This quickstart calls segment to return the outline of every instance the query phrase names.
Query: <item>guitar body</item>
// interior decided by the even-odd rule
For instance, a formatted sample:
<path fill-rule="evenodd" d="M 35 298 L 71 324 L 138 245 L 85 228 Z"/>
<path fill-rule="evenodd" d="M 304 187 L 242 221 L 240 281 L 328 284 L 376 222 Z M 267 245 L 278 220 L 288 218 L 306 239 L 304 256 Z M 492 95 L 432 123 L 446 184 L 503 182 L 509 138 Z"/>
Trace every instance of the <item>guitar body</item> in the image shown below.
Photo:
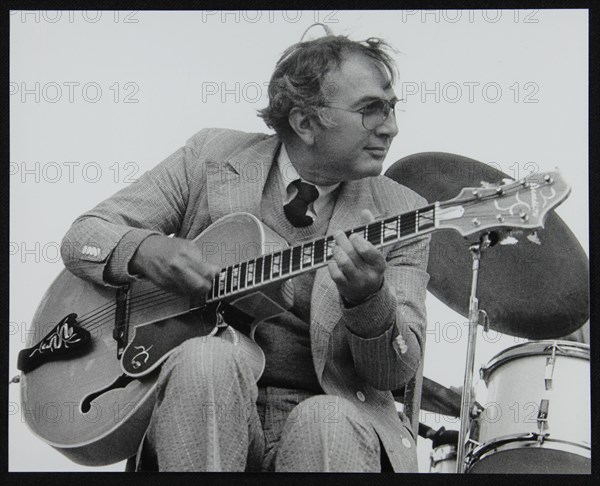
<path fill-rule="evenodd" d="M 132 284 L 127 295 L 129 322 L 126 344 L 119 358 L 117 341 L 113 336 L 117 290 L 87 282 L 63 270 L 45 294 L 33 318 L 33 332 L 28 334 L 27 347 L 32 347 L 44 339 L 65 316 L 75 312 L 77 322 L 91 333 L 91 339 L 81 351 L 69 352 L 21 374 L 21 402 L 27 424 L 34 434 L 78 464 L 93 466 L 106 465 L 121 461 L 135 454 L 151 417 L 160 365 L 178 345 L 190 338 L 205 336 L 215 332 L 216 313 L 205 310 L 187 312 L 191 307 L 189 299 L 162 292 L 158 298 L 156 288 L 147 281 L 139 281 Z M 222 267 L 259 256 L 275 242 L 283 248 L 288 244 L 251 214 L 237 213 L 223 218 L 208 228 L 194 240 L 202 249 L 207 261 Z M 232 299 L 228 302 L 253 317 L 255 322 L 280 314 L 284 310 L 261 292 L 253 291 Z M 234 329 L 235 323 L 219 329 L 219 337 L 238 345 L 246 354 L 257 381 L 264 370 L 264 353 L 249 336 Z M 224 247 L 215 251 L 214 242 L 223 242 Z"/>

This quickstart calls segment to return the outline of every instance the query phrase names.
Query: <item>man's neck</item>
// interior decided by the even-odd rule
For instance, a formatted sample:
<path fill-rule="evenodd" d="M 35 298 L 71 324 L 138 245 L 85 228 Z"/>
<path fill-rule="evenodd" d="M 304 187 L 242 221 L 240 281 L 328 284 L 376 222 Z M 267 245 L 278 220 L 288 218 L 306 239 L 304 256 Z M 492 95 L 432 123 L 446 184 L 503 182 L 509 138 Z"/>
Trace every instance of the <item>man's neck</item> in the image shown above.
<path fill-rule="evenodd" d="M 295 140 L 285 140 L 284 144 L 286 148 L 289 159 L 301 178 L 307 182 L 311 183 L 318 186 L 328 186 L 340 183 L 340 180 L 331 180 L 323 178 L 323 173 L 320 174 L 319 167 L 322 167 L 323 162 L 315 160 L 314 156 L 306 145 Z"/>

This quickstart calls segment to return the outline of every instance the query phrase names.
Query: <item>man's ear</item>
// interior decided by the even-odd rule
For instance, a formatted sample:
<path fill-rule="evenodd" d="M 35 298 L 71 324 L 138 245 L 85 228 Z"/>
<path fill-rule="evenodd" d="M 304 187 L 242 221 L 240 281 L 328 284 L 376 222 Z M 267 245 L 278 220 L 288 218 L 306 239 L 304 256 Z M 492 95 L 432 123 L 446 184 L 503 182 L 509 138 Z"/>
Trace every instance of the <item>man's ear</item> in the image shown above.
<path fill-rule="evenodd" d="M 314 120 L 307 115 L 298 107 L 294 107 L 289 111 L 288 120 L 290 126 L 297 136 L 307 145 L 312 146 L 314 142 L 315 136 L 314 130 L 315 126 Z"/>

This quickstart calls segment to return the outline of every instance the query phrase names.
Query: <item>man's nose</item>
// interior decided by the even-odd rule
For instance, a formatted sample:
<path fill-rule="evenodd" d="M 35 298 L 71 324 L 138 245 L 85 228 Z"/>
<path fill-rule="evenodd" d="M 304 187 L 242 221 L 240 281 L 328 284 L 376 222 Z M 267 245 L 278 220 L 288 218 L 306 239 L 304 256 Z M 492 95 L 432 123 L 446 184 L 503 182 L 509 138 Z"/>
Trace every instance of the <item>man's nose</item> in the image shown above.
<path fill-rule="evenodd" d="M 395 111 L 391 110 L 389 114 L 384 123 L 377 127 L 375 131 L 377 135 L 384 135 L 393 138 L 398 134 L 398 127 L 397 127 Z"/>

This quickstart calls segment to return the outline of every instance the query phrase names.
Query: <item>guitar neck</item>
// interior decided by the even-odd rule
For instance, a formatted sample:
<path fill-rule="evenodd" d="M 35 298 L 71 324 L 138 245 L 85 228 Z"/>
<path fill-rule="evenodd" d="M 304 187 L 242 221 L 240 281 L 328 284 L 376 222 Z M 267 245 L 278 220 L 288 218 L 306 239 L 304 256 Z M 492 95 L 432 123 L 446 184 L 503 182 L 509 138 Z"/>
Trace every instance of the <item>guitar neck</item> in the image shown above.
<path fill-rule="evenodd" d="M 284 280 L 323 267 L 332 259 L 335 245 L 334 237 L 330 235 L 279 251 L 263 255 L 259 257 L 222 268 L 213 281 L 212 288 L 207 297 L 206 303 L 216 302 L 224 298 L 252 290 L 257 290 L 275 282 Z M 359 234 L 376 247 L 382 248 L 401 241 L 409 240 L 433 231 L 436 227 L 436 214 L 438 202 L 422 208 L 396 216 L 383 219 L 346 231 L 345 235 Z"/>

